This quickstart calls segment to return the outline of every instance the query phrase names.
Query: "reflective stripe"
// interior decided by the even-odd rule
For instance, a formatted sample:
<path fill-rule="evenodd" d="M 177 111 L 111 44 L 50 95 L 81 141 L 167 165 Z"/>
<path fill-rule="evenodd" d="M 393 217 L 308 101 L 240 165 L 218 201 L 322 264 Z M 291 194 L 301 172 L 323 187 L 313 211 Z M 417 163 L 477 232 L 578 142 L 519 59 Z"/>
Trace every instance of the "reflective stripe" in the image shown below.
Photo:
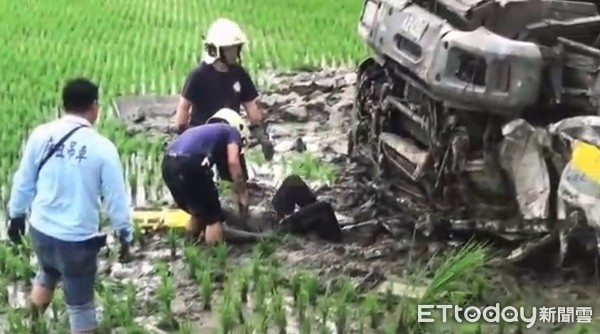
<path fill-rule="evenodd" d="M 573 152 L 571 161 L 573 165 L 573 167 L 584 174 L 590 179 L 595 182 L 600 183 L 600 148 L 596 146 L 580 141 L 575 141 L 573 148 Z"/>

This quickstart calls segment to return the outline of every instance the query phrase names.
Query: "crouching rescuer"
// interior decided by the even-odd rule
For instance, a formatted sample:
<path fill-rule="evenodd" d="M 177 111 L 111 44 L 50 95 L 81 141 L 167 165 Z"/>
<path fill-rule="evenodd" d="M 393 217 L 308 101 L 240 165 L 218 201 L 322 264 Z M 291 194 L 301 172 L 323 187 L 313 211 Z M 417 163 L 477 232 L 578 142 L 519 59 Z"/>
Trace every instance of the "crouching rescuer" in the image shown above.
<path fill-rule="evenodd" d="M 236 111 L 224 108 L 220 110 L 211 117 L 206 124 L 190 128 L 175 139 L 167 148 L 162 165 L 162 173 L 163 179 L 178 207 L 190 214 L 190 219 L 186 227 L 187 240 L 198 240 L 203 231 L 206 243 L 213 244 L 224 240 L 224 232 L 223 228 L 224 218 L 217 187 L 213 180 L 212 168 L 214 164 L 226 162 L 231 176 L 241 215 L 246 218 L 248 210 L 248 195 L 245 178 L 242 170 L 241 159 L 242 150 L 248 137 L 248 129 L 240 115 Z"/>

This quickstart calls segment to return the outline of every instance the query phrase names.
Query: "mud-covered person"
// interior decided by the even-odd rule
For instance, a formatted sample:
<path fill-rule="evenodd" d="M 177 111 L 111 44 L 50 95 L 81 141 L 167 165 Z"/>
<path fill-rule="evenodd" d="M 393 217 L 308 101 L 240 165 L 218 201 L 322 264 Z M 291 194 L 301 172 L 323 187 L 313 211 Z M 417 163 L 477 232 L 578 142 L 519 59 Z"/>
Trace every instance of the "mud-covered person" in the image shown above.
<path fill-rule="evenodd" d="M 260 142 L 265 159 L 270 161 L 274 154 L 274 148 L 268 137 L 263 121 L 263 117 L 257 103 L 259 95 L 255 84 L 247 71 L 241 64 L 241 54 L 242 48 L 248 41 L 247 37 L 238 24 L 228 19 L 222 18 L 216 20 L 211 24 L 205 37 L 202 61 L 188 76 L 182 91 L 176 114 L 176 123 L 178 134 L 183 133 L 186 129 L 204 124 L 212 116 L 219 110 L 223 108 L 228 108 L 240 113 L 240 105 L 246 110 L 250 123 L 250 133 Z"/>
<path fill-rule="evenodd" d="M 331 242 L 338 242 L 342 241 L 342 232 L 333 208 L 329 203 L 319 200 L 316 195 L 309 187 L 301 177 L 297 175 L 289 175 L 282 183 L 273 197 L 271 203 L 275 213 L 279 231 L 297 234 L 315 234 L 321 239 Z"/>
<path fill-rule="evenodd" d="M 129 206 L 129 195 L 126 189 L 123 170 L 117 149 L 113 143 L 92 128 L 99 115 L 99 87 L 86 79 L 80 78 L 68 82 L 62 90 L 62 100 L 66 115 L 59 119 L 36 127 L 28 138 L 20 165 L 14 177 L 8 209 L 10 218 L 8 232 L 10 239 L 18 245 L 25 230 L 26 213 L 30 210 L 29 228 L 33 249 L 36 254 L 40 268 L 34 281 L 31 293 L 33 323 L 46 309 L 51 302 L 56 285 L 61 279 L 72 333 L 96 333 L 97 324 L 94 297 L 94 288 L 97 271 L 97 255 L 106 242 L 106 237 L 98 234 L 100 215 L 100 198 L 104 199 L 108 216 L 125 248 L 132 240 L 132 229 Z"/>
<path fill-rule="evenodd" d="M 243 174 L 241 162 L 241 154 L 249 133 L 246 124 L 236 111 L 226 108 L 220 110 L 211 117 L 206 124 L 190 128 L 175 139 L 167 148 L 162 165 L 162 173 L 163 179 L 177 206 L 189 214 L 190 218 L 186 227 L 186 240 L 191 241 L 200 241 L 201 233 L 204 232 L 204 239 L 210 245 L 224 240 L 223 232 L 224 214 L 220 203 L 218 189 L 213 180 L 212 167 L 217 163 L 227 164 L 233 183 L 233 188 L 238 200 L 240 214 L 246 218 L 249 202 L 245 178 Z"/>

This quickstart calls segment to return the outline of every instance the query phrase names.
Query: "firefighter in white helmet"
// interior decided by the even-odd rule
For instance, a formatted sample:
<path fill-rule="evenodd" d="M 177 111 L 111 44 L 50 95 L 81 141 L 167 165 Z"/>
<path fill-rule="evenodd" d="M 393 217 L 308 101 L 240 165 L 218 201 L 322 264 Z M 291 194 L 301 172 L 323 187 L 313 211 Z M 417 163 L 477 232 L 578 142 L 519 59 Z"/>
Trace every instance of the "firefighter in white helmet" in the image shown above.
<path fill-rule="evenodd" d="M 262 114 L 257 105 L 258 94 L 255 84 L 248 73 L 241 64 L 240 54 L 243 46 L 248 43 L 248 39 L 238 24 L 228 19 L 219 18 L 210 25 L 203 43 L 203 57 L 201 62 L 188 76 L 182 92 L 176 115 L 176 121 L 179 134 L 191 127 L 203 124 L 220 109 L 228 108 L 239 113 L 242 105 L 250 121 L 250 130 L 252 134 L 260 143 L 266 159 L 271 160 L 274 153 L 274 148 L 267 135 L 263 122 Z"/>

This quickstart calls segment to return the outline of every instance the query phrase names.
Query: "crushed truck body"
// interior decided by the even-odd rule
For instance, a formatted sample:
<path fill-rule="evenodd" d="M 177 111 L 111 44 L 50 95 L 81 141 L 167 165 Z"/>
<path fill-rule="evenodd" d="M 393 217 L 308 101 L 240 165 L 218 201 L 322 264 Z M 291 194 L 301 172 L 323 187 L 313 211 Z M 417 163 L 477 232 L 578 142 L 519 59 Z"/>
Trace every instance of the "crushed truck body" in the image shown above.
<path fill-rule="evenodd" d="M 589 152 L 598 150 L 600 97 L 600 15 L 595 3 L 555 0 L 437 0 L 419 1 L 397 0 L 365 1 L 358 28 L 359 33 L 371 50 L 371 56 L 361 63 L 358 69 L 356 97 L 349 143 L 349 154 L 369 159 L 375 167 L 373 176 L 393 190 L 407 195 L 430 208 L 439 217 L 448 221 L 452 230 L 478 230 L 495 234 L 506 240 L 522 242 L 522 246 L 514 250 L 508 258 L 517 261 L 540 245 L 557 238 L 561 241 L 560 264 L 566 251 L 566 237 L 574 228 L 569 211 L 583 212 L 580 218 L 595 213 L 597 218 L 582 219 L 588 228 L 598 229 L 598 214 L 591 209 L 600 197 L 600 180 L 591 175 L 588 184 L 565 186 L 565 180 L 574 178 L 564 175 L 565 166 L 574 166 L 571 151 L 586 143 Z M 600 168 L 600 162 L 585 161 L 587 169 Z"/>

